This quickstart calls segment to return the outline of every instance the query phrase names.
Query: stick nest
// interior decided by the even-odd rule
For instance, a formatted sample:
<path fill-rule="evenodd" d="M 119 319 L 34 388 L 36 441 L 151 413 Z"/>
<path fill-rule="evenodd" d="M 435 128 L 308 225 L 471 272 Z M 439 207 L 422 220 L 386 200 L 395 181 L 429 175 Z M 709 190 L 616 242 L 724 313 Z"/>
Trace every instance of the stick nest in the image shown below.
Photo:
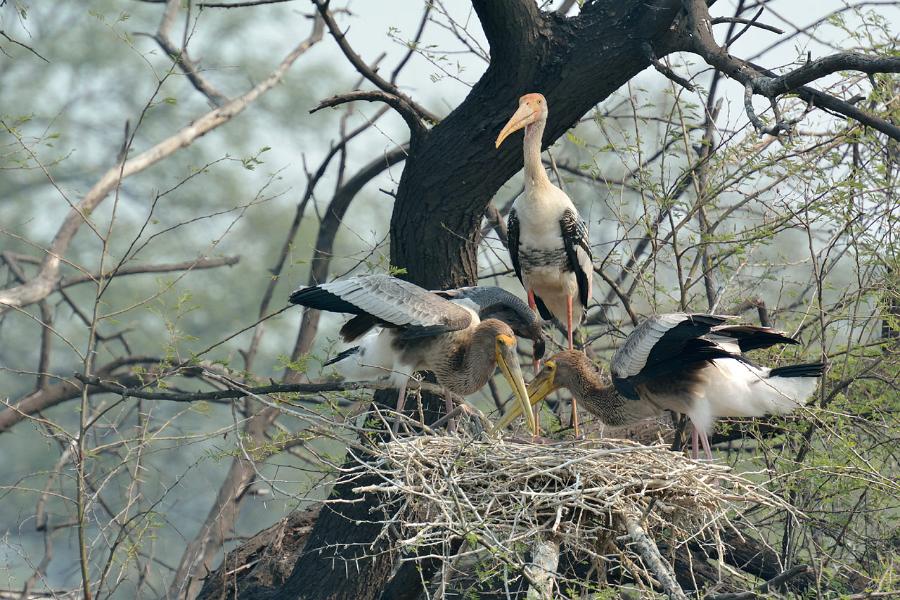
<path fill-rule="evenodd" d="M 663 536 L 670 548 L 701 537 L 716 544 L 719 529 L 728 525 L 729 510 L 755 505 L 791 509 L 784 501 L 721 465 L 693 460 L 660 445 L 647 446 L 626 440 L 608 439 L 540 444 L 447 434 L 402 438 L 377 446 L 374 461 L 360 462 L 359 470 L 344 476 L 376 475 L 378 484 L 368 477 L 360 481 L 356 491 L 381 494 L 393 504 L 388 524 L 400 531 L 399 549 L 410 552 L 421 551 L 424 546 L 445 547 L 451 535 L 467 541 L 470 552 L 479 547 L 510 566 L 523 560 L 534 540 L 551 539 L 580 559 L 597 560 L 617 553 L 621 563 L 645 572 L 633 575 L 652 584 L 656 577 L 636 564 L 647 562 L 628 547 L 641 542 L 628 535 L 629 521 L 651 539 Z"/>

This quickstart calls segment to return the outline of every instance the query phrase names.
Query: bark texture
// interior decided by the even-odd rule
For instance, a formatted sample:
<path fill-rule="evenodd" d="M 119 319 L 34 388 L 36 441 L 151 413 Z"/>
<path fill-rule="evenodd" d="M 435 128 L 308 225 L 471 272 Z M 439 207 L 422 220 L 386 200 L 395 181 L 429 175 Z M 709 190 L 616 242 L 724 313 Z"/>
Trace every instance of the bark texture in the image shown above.
<path fill-rule="evenodd" d="M 674 20 L 681 2 L 669 0 L 605 2 L 589 4 L 578 17 L 566 18 L 555 13 L 541 14 L 532 0 L 476 0 L 473 4 L 491 46 L 491 64 L 463 103 L 420 139 L 403 170 L 391 222 L 391 263 L 406 269 L 410 280 L 426 287 L 470 285 L 476 281 L 476 252 L 478 227 L 488 203 L 504 183 L 522 167 L 521 133 L 514 134 L 499 150 L 494 148 L 495 138 L 525 92 L 543 92 L 551 111 L 543 142 L 549 146 L 590 109 L 651 64 L 642 49 L 643 43 L 661 38 Z"/>

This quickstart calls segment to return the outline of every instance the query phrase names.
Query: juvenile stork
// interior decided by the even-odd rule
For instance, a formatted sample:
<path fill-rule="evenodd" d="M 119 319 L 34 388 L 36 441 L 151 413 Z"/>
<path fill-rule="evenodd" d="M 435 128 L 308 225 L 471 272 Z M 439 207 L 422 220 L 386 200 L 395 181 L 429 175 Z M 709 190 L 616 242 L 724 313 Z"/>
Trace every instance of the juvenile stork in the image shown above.
<path fill-rule="evenodd" d="M 530 400 L 534 405 L 557 388 L 566 388 L 603 422 L 612 426 L 624 425 L 670 410 L 687 414 L 693 424 L 692 455 L 698 457 L 698 437 L 708 458 L 712 457 L 707 435 L 717 417 L 755 417 L 770 414 L 786 414 L 803 404 L 814 392 L 825 365 L 821 363 L 801 364 L 771 369 L 754 365 L 741 353 L 778 344 L 798 344 L 796 340 L 772 329 L 747 325 L 725 325 L 725 317 L 711 315 L 675 313 L 650 317 L 633 331 L 614 355 L 610 364 L 612 382 L 604 382 L 588 358 L 580 352 L 564 351 L 547 360 L 541 372 L 529 385 Z M 502 429 L 516 417 L 521 409 L 514 407 L 496 426 L 495 430 Z"/>
<path fill-rule="evenodd" d="M 547 100 L 540 93 L 531 93 L 520 97 L 518 109 L 503 128 L 494 143 L 497 148 L 515 131 L 524 128 L 524 165 L 525 177 L 524 194 L 515 200 L 508 217 L 508 245 L 513 269 L 527 292 L 529 305 L 538 310 L 543 320 L 555 317 L 566 325 L 568 348 L 573 350 L 573 328 L 580 323 L 591 296 L 593 266 L 589 235 L 586 226 L 570 198 L 550 181 L 541 162 L 541 143 L 548 115 Z M 577 436 L 578 432 L 577 405 L 573 396 L 572 407 L 572 421 Z M 536 358 L 535 370 L 540 364 Z"/>
<path fill-rule="evenodd" d="M 466 303 L 479 306 L 477 297 L 499 315 L 504 310 L 528 314 L 523 307 L 503 307 L 503 294 L 476 293 L 454 290 L 467 299 L 454 302 L 407 282 L 383 274 L 353 277 L 296 290 L 289 296 L 292 303 L 321 310 L 355 315 L 341 329 L 342 338 L 347 342 L 360 339 L 359 345 L 344 351 L 327 364 L 340 363 L 347 376 L 363 379 L 389 378 L 399 389 L 397 412 L 402 412 L 408 380 L 417 370 L 433 371 L 439 384 L 449 391 L 464 396 L 475 392 L 485 384 L 498 366 L 510 385 L 521 408 L 528 408 L 530 429 L 537 434 L 516 352 L 517 342 L 512 326 L 496 318 L 480 319 L 479 314 Z M 527 317 L 523 317 L 528 333 Z M 493 302 L 484 299 L 493 296 Z"/>

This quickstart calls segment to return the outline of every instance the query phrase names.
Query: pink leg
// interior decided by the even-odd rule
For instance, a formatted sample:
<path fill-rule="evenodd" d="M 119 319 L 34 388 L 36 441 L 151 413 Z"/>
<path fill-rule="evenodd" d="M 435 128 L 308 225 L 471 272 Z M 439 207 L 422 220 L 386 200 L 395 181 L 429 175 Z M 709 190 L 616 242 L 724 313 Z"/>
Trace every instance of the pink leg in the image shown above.
<path fill-rule="evenodd" d="M 568 344 L 568 349 L 570 350 L 574 349 L 573 336 L 573 296 L 567 296 L 567 322 Z M 573 394 L 571 402 L 571 423 L 576 439 L 579 435 L 579 424 L 577 408 L 577 402 Z"/>
<path fill-rule="evenodd" d="M 537 312 L 536 302 L 534 298 L 534 294 L 533 290 L 529 289 L 527 297 L 528 297 L 528 304 L 533 312 Z M 541 360 L 533 357 L 533 369 L 535 376 L 539 373 L 541 366 Z"/>
<path fill-rule="evenodd" d="M 407 385 L 410 378 L 404 378 L 403 382 L 400 387 L 397 401 L 396 410 L 397 414 L 392 427 L 392 433 L 396 434 L 399 430 L 400 418 L 405 404 L 406 398 Z"/>
<path fill-rule="evenodd" d="M 455 407 L 452 398 L 449 393 L 445 389 L 445 410 L 448 415 L 453 411 Z M 448 422 L 447 427 L 447 431 L 452 433 L 456 431 L 456 418 L 453 418 Z"/>
<path fill-rule="evenodd" d="M 699 433 L 696 427 L 692 423 L 692 444 L 691 457 L 695 460 L 699 458 Z"/>
<path fill-rule="evenodd" d="M 713 459 L 709 442 L 706 432 L 700 432 L 700 440 L 705 452 L 706 458 L 711 461 Z"/>

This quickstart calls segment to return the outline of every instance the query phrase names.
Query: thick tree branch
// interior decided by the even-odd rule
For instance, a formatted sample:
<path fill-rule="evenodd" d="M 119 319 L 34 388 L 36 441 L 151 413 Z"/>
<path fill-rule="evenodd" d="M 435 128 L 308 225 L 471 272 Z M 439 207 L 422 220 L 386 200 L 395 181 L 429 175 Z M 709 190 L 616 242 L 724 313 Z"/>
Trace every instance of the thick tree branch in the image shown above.
<path fill-rule="evenodd" d="M 769 97 L 790 92 L 820 78 L 839 71 L 859 71 L 867 74 L 888 73 L 900 73 L 900 56 L 868 56 L 856 53 L 847 52 L 827 56 L 808 63 L 801 67 L 783 75 L 775 77 L 760 77 L 751 82 L 756 93 Z"/>
<path fill-rule="evenodd" d="M 715 594 L 707 596 L 705 600 L 754 600 L 789 581 L 799 576 L 810 572 L 809 566 L 805 565 L 798 565 L 787 570 L 758 586 L 755 590 L 736 593 L 729 593 Z"/>
<path fill-rule="evenodd" d="M 647 567 L 653 572 L 664 591 L 671 600 L 687 600 L 687 597 L 679 584 L 671 567 L 662 556 L 654 540 L 650 538 L 641 526 L 637 516 L 625 518 L 624 523 L 629 541 L 636 547 L 636 551 L 641 557 Z"/>
<path fill-rule="evenodd" d="M 112 167 L 97 181 L 80 202 L 73 206 L 51 243 L 38 275 L 25 283 L 0 291 L 0 314 L 12 308 L 20 308 L 34 303 L 46 297 L 56 289 L 59 281 L 62 258 L 81 225 L 87 222 L 92 212 L 122 180 L 146 169 L 181 149 L 190 145 L 198 138 L 228 122 L 280 82 L 295 61 L 322 37 L 321 27 L 316 27 L 311 35 L 290 52 L 270 75 L 246 93 L 207 113 L 173 135 L 124 163 Z"/>
<path fill-rule="evenodd" d="M 320 102 L 319 105 L 308 112 L 314 113 L 325 108 L 338 106 L 347 103 L 361 100 L 372 102 L 383 102 L 396 110 L 405 121 L 411 132 L 411 145 L 415 145 L 428 131 L 421 119 L 418 111 L 403 98 L 394 94 L 382 91 L 356 91 L 333 96 Z"/>
<path fill-rule="evenodd" d="M 773 128 L 766 128 L 752 110 L 752 94 L 761 94 L 774 103 L 779 95 L 790 92 L 813 105 L 842 114 L 900 141 L 900 127 L 864 112 L 851 104 L 823 92 L 803 85 L 828 74 L 843 70 L 856 70 L 871 74 L 881 72 L 900 72 L 900 57 L 870 57 L 853 53 L 840 53 L 817 60 L 784 75 L 778 75 L 769 70 L 731 55 L 715 41 L 711 27 L 712 21 L 705 0 L 682 0 L 686 16 L 680 36 L 683 49 L 696 53 L 709 64 L 746 87 L 745 106 L 749 106 L 748 116 L 759 131 L 774 134 L 790 129 L 791 124 L 777 119 Z"/>
<path fill-rule="evenodd" d="M 0 434 L 4 433 L 13 426 L 35 414 L 72 399 L 80 398 L 83 385 L 78 381 L 62 380 L 57 383 L 46 385 L 14 403 L 8 404 L 6 408 L 0 412 Z M 130 357 L 123 360 L 113 361 L 97 370 L 98 376 L 109 379 L 115 377 L 115 381 L 126 387 L 141 386 L 147 380 L 131 374 L 113 376 L 113 372 L 124 366 L 136 364 L 157 364 L 160 359 L 148 357 Z"/>
<path fill-rule="evenodd" d="M 473 5 L 490 47 L 492 63 L 505 64 L 518 61 L 521 56 L 528 53 L 536 41 L 540 30 L 544 25 L 544 17 L 538 9 L 537 3 L 531 0 L 474 0 Z"/>
<path fill-rule="evenodd" d="M 185 392 L 161 391 L 142 386 L 126 385 L 120 380 L 94 376 L 89 377 L 77 373 L 73 376 L 83 384 L 108 392 L 117 394 L 125 398 L 136 398 L 161 401 L 184 402 L 217 401 L 280 393 L 319 394 L 327 392 L 341 392 L 367 390 L 395 389 L 396 385 L 386 382 L 377 381 L 371 382 L 340 382 L 273 384 L 261 386 L 210 391 Z M 422 381 L 419 385 L 423 391 L 439 394 L 443 394 L 443 387 Z"/>

